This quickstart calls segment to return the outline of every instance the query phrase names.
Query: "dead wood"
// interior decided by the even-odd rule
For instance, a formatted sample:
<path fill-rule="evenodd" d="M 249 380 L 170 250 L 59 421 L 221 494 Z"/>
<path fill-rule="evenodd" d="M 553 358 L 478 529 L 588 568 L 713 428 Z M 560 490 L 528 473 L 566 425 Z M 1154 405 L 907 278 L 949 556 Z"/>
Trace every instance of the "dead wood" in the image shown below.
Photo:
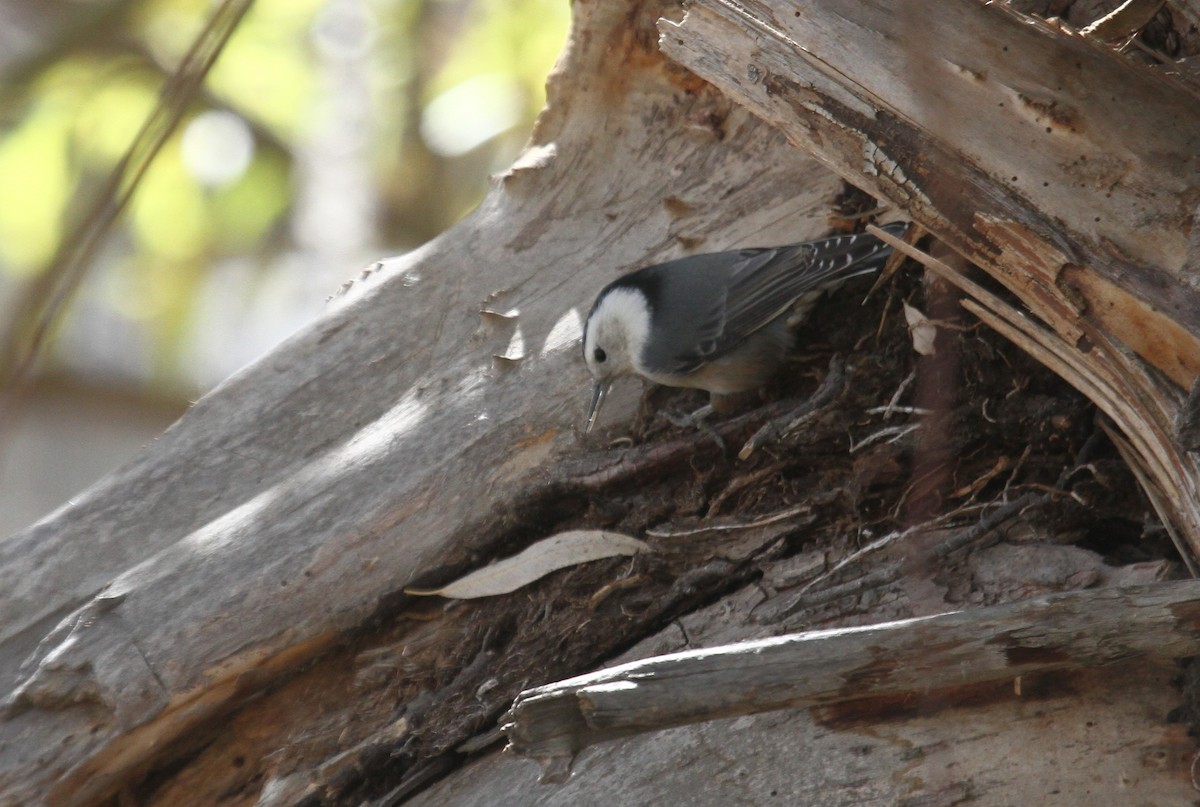
<path fill-rule="evenodd" d="M 1177 525 L 1193 556 L 1200 550 L 1200 471 L 1195 457 L 1175 441 L 1173 425 L 1186 391 L 1200 370 L 1200 299 L 1186 267 L 1187 243 L 1200 193 L 1198 97 L 1192 86 L 1139 67 L 1092 40 L 993 4 L 915 0 L 886 4 L 846 2 L 774 3 L 699 0 L 681 24 L 663 22 L 662 50 L 777 127 L 840 174 L 905 209 L 939 238 L 1017 295 L 1025 310 L 973 308 L 974 312 L 1069 380 L 1114 419 L 1131 445 L 1131 458 L 1155 487 L 1164 520 Z"/>
<path fill-rule="evenodd" d="M 0 720 L 0 803 L 95 804 L 179 753 L 195 753 L 205 728 L 346 640 L 347 633 L 401 608 L 405 585 L 439 582 L 549 533 L 559 518 L 586 510 L 586 500 L 544 497 L 542 510 L 513 509 L 521 493 L 546 481 L 545 462 L 579 450 L 575 433 L 587 384 L 575 350 L 582 308 L 608 279 L 640 262 L 747 243 L 781 243 L 819 235 L 838 183 L 763 125 L 657 54 L 652 32 L 658 9 L 604 5 L 577 22 L 595 38 L 571 50 L 551 88 L 551 103 L 523 160 L 498 180 L 489 199 L 458 229 L 412 255 L 385 262 L 308 329 L 207 396 L 143 456 L 42 523 L 0 544 L 0 666 L 8 706 Z M 340 738 L 350 746 L 396 722 L 388 708 L 377 726 Z"/>
<path fill-rule="evenodd" d="M 1094 345 L 1069 375 L 1121 428 L 1096 437 L 1094 404 L 956 308 L 944 287 L 899 271 L 862 304 L 868 282 L 826 300 L 799 336 L 805 352 L 768 397 L 776 402 L 714 424 L 725 445 L 739 447 L 765 423 L 808 401 L 803 428 L 737 462 L 706 435 L 667 428 L 615 400 L 604 426 L 617 441 L 579 441 L 587 378 L 575 353 L 583 310 L 616 272 L 686 252 L 792 241 L 861 219 L 877 202 L 843 187 L 771 129 L 659 52 L 655 23 L 672 5 L 584 3 L 529 149 L 469 220 L 415 254 L 378 263 L 311 328 L 216 390 L 139 459 L 46 521 L 0 546 L 0 673 L 13 676 L 0 722 L 0 803 L 275 805 L 520 802 L 599 803 L 654 771 L 628 803 L 663 802 L 670 773 L 729 754 L 744 771 L 779 738 L 772 722 L 752 717 L 739 748 L 665 742 L 662 756 L 636 743 L 594 752 L 625 775 L 583 771 L 557 795 L 506 787 L 512 768 L 461 767 L 494 746 L 496 721 L 521 690 L 593 670 L 610 659 L 793 632 L 917 617 L 1083 588 L 1158 580 L 1177 573 L 1172 547 L 1136 480 L 1168 516 L 1192 506 L 1165 486 L 1190 480 L 1186 457 L 1129 424 L 1169 424 L 1171 389 L 1157 369 L 1128 380 L 1133 355 L 1096 336 L 1109 322 L 1096 288 L 1145 306 L 1137 325 L 1147 335 L 1189 308 L 1192 294 L 1154 255 L 1175 255 L 1170 223 L 1150 216 L 1146 234 L 1109 222 L 1075 242 L 1085 219 L 1069 214 L 1060 240 L 1054 219 L 1087 181 L 1036 198 L 1013 191 L 958 150 L 913 123 L 846 97 L 827 77 L 806 96 L 773 67 L 754 108 L 795 138 L 793 114 L 829 104 L 804 123 L 842 158 L 864 148 L 846 174 L 893 194 L 961 252 L 972 245 L 1019 301 L 976 281 L 978 311 L 1043 361 Z M 858 737 L 886 713 L 793 714 L 789 736 L 815 773 L 799 803 L 895 803 L 902 797 L 963 800 L 993 781 L 992 795 L 1018 792 L 992 762 L 1011 744 L 1025 771 L 1073 767 L 1062 791 L 1077 802 L 1101 758 L 1139 766 L 1146 787 L 1169 803 L 1182 786 L 1193 742 L 1155 717 L 1178 705 L 1167 668 L 1140 677 L 1128 668 L 1053 690 L 1054 716 L 1014 715 L 993 686 L 979 693 L 969 721 L 990 728 L 964 737 L 954 710 L 893 727 L 895 744 Z M 487 600 L 438 604 L 404 597 L 405 586 L 434 587 L 564 529 L 605 528 L 647 538 L 655 552 L 563 569 L 515 592 Z M 1063 285 L 1047 280 L 1043 237 L 1072 255 L 1110 260 L 1094 274 L 1082 258 L 1063 271 L 1088 302 L 1063 315 Z M 902 305 L 928 313 L 944 361 L 915 356 Z M 778 775 L 761 769 L 757 779 L 729 774 L 739 798 L 767 799 Z M 1137 171 L 1100 163 L 1123 203 L 1138 196 Z M 1189 320 L 1146 353 L 1152 364 L 1191 339 Z M 690 405 L 689 392 L 649 393 L 650 410 Z M 990 522 L 987 518 L 1030 493 L 1040 504 Z M 1081 756 L 1032 751 L 1070 735 Z M 712 51 L 714 76 L 735 38 L 724 32 Z M 1141 212 L 1170 213 L 1163 194 L 1146 196 Z M 878 767 L 860 766 L 857 746 L 879 751 Z M 878 88 L 912 108 L 913 97 L 885 81 Z M 1194 362 L 1186 355 L 1165 363 L 1168 378 Z M 947 782 L 932 774 L 955 767 L 976 772 Z M 837 122 L 848 107 L 863 113 L 852 130 Z M 1139 762 L 1129 743 L 1167 755 Z M 714 740 L 707 727 L 668 736 Z M 1164 190 L 1188 195 L 1186 171 Z M 968 190 L 993 218 L 976 219 Z M 1094 438 L 1101 447 L 1084 463 L 1079 452 Z M 932 248 L 921 242 L 909 251 L 924 262 Z M 1094 717 L 1103 737 L 1079 729 Z M 1042 321 L 1022 325 L 1022 306 Z M 1119 151 L 1136 168 L 1142 152 Z M 1132 394 L 1153 389 L 1152 407 Z M 955 759 L 948 743 L 976 754 Z M 1170 145 L 1164 132 L 1143 147 Z"/>
<path fill-rule="evenodd" d="M 1131 658 L 1165 661 L 1200 653 L 1200 583 L 1185 581 L 1124 589 L 1106 588 L 859 628 L 819 631 L 649 658 L 523 692 L 512 707 L 506 727 L 510 750 L 543 763 L 546 781 L 565 781 L 576 754 L 591 744 L 691 723 L 788 708 L 821 706 L 875 698 L 938 697 L 941 690 L 959 689 L 1046 671 L 1106 665 Z"/>

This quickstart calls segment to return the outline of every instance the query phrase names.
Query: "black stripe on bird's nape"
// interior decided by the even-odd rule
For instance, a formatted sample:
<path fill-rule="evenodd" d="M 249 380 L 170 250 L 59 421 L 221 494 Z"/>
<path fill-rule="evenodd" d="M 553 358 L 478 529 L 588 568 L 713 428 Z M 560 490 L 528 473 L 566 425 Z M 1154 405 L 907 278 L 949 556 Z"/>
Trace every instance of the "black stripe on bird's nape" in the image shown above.
<path fill-rule="evenodd" d="M 589 313 L 589 319 L 600 303 L 611 291 L 621 289 L 630 289 L 640 292 L 644 297 L 651 311 L 657 310 L 662 299 L 663 291 L 662 268 L 666 264 L 657 264 L 640 269 L 616 279 L 610 283 L 600 292 L 592 309 Z"/>

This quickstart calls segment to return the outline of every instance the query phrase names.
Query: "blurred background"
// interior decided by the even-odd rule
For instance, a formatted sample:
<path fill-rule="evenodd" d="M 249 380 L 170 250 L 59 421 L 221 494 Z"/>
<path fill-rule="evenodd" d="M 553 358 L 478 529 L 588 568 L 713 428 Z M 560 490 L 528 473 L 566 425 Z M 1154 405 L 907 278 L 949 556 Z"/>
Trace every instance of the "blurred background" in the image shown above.
<path fill-rule="evenodd" d="M 55 328 L 50 331 L 18 405 L 0 423 L 0 540 L 53 510 L 103 474 L 125 462 L 215 384 L 314 318 L 341 284 L 374 260 L 416 247 L 460 219 L 483 197 L 489 175 L 505 168 L 520 149 L 544 100 L 544 81 L 567 36 L 569 0 L 255 0 L 99 251 Z M 49 277 L 59 247 L 149 116 L 160 90 L 218 5 L 210 0 L 0 0 L 0 330 L 28 308 L 39 280 Z"/>

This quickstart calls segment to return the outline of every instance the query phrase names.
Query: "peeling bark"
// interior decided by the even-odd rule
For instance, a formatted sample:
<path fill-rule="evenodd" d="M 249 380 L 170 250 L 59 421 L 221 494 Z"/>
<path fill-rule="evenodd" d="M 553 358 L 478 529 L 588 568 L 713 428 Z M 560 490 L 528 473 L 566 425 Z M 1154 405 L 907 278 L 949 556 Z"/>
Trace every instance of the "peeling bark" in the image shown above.
<path fill-rule="evenodd" d="M 468 220 L 419 251 L 377 264 L 316 323 L 206 397 L 143 456 L 40 524 L 0 545 L 0 804 L 307 804 L 490 803 L 520 791 L 529 803 L 601 803 L 613 789 L 612 771 L 626 771 L 631 803 L 663 801 L 672 772 L 737 755 L 707 726 L 679 729 L 669 754 L 655 757 L 636 738 L 598 749 L 564 791 L 503 789 L 531 766 L 489 757 L 459 769 L 498 741 L 494 723 L 518 690 L 591 670 L 651 634 L 635 656 L 809 629 L 903 619 L 1084 587 L 1152 582 L 1176 573 L 1153 517 L 1144 519 L 1123 454 L 1186 543 L 1199 523 L 1193 458 L 1174 443 L 1176 416 L 1197 369 L 1198 302 L 1184 258 L 1197 195 L 1192 97 L 1089 42 L 969 1 L 942 5 L 825 2 L 751 11 L 699 0 L 684 23 L 660 23 L 673 64 L 658 48 L 658 17 L 680 13 L 664 2 L 582 3 L 529 148 Z M 1078 387 L 1121 427 L 1095 426 L 1088 402 L 971 320 L 937 319 L 939 349 L 954 349 L 953 373 L 924 375 L 916 385 L 941 390 L 946 410 L 929 419 L 908 397 L 919 370 L 899 305 L 924 302 L 924 287 L 902 272 L 868 300 L 842 298 L 806 335 L 811 354 L 782 385 L 791 397 L 714 426 L 732 448 L 800 404 L 805 427 L 734 462 L 708 435 L 655 432 L 634 416 L 632 396 L 611 402 L 606 425 L 632 423 L 633 446 L 590 446 L 577 436 L 588 382 L 575 350 L 582 317 L 597 288 L 628 268 L 693 252 L 795 241 L 827 232 L 841 181 L 788 144 L 788 137 L 855 182 L 887 197 L 992 276 L 983 284 L 908 244 L 901 248 L 967 291 L 969 309 Z M 1166 804 L 1185 791 L 1191 742 L 1161 717 L 1178 699 L 1165 666 L 1143 676 L 1129 666 L 1073 678 L 1042 699 L 1008 703 L 994 687 L 943 712 L 904 717 L 891 740 L 872 735 L 887 713 L 818 712 L 746 719 L 744 748 L 768 748 L 782 735 L 812 760 L 791 791 L 815 805 L 825 785 L 844 803 L 950 802 L 1022 792 L 1026 803 L 1057 803 L 996 765 L 1007 744 L 1017 771 L 1073 766 L 1058 803 L 1074 805 L 1107 761 L 1139 769 L 1147 791 Z M 439 606 L 403 596 L 405 586 L 434 587 L 561 529 L 598 527 L 645 536 L 657 552 L 560 572 L 498 599 Z M 922 524 L 901 523 L 917 487 L 942 509 Z M 1119 540 L 1151 547 L 1140 562 L 1101 555 Z M 794 764 L 754 782 L 763 797 Z M 1068 734 L 1082 752 L 1039 749 Z M 731 772 L 720 803 L 749 786 Z M 1082 531 L 1100 546 L 1063 551 Z M 1109 429 L 1108 453 L 1082 456 Z M 1130 744 L 1163 751 L 1146 763 Z M 945 108 L 973 111 L 945 122 Z"/>
<path fill-rule="evenodd" d="M 715 84 L 849 180 L 893 202 L 1018 297 L 1037 322 L 1017 324 L 1026 315 L 1008 306 L 986 319 L 1039 356 L 1094 401 L 1118 423 L 1132 447 L 1131 457 L 1158 490 L 1162 518 L 1178 527 L 1193 556 L 1200 554 L 1200 467 L 1172 433 L 1183 397 L 1200 371 L 1200 294 L 1185 257 L 1200 193 L 1200 95 L 1184 82 L 1130 63 L 1098 43 L 992 3 L 912 1 L 882 4 L 835 0 L 813 4 L 699 0 L 682 23 L 661 23 L 663 52 Z"/>
<path fill-rule="evenodd" d="M 859 701 L 956 700 L 955 691 L 1016 679 L 1034 673 L 1108 665 L 1134 657 L 1157 663 L 1200 653 L 1200 583 L 1188 581 L 1126 590 L 1108 588 L 858 628 L 819 631 L 653 657 L 523 692 L 514 703 L 506 727 L 510 750 L 543 763 L 546 781 L 565 782 L 576 754 L 592 744 L 696 722 L 790 708 L 854 704 Z M 863 708 L 861 713 L 886 712 L 888 707 L 877 704 Z"/>

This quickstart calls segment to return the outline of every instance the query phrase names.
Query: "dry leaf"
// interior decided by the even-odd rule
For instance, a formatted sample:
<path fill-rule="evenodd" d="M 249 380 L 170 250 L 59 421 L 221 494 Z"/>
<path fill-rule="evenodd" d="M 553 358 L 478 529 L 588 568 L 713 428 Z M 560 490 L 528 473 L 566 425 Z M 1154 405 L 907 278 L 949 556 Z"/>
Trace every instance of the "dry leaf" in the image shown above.
<path fill-rule="evenodd" d="M 904 315 L 912 337 L 914 350 L 921 355 L 930 356 L 935 354 L 934 342 L 937 331 L 936 326 L 920 311 L 907 303 L 903 303 Z"/>
<path fill-rule="evenodd" d="M 439 589 L 405 589 L 405 593 L 416 596 L 439 596 L 462 599 L 471 599 L 508 593 L 529 584 L 554 571 L 586 562 L 616 556 L 625 556 L 651 551 L 650 545 L 624 534 L 599 530 L 579 530 L 563 532 L 537 542 L 520 553 L 473 572 Z"/>

